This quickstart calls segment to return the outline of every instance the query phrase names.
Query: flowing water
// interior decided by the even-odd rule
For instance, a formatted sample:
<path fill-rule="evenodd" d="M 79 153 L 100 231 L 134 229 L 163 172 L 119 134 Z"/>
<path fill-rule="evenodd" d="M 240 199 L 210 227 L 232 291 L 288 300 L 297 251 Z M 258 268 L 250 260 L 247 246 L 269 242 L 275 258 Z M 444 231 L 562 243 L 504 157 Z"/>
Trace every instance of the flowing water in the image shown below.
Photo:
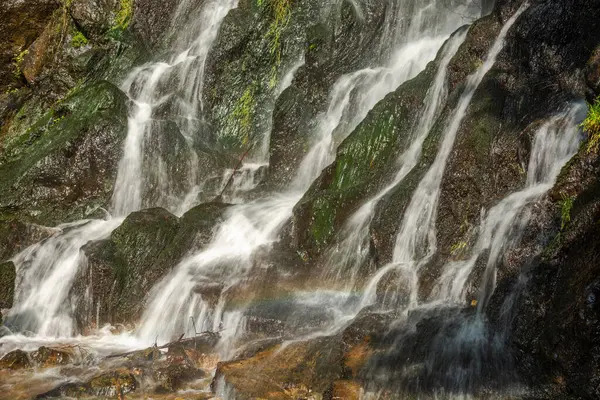
<path fill-rule="evenodd" d="M 168 59 L 144 65 L 133 71 L 122 86 L 134 105 L 128 123 L 128 133 L 119 167 L 112 203 L 111 214 L 117 216 L 106 221 L 92 221 L 69 228 L 69 232 L 60 234 L 34 246 L 15 258 L 19 282 L 15 304 L 8 317 L 17 329 L 24 329 L 40 335 L 71 336 L 74 331 L 69 309 L 64 304 L 75 274 L 86 261 L 79 249 L 87 242 L 106 238 L 127 214 L 146 206 L 162 206 L 180 215 L 193 205 L 194 192 L 198 190 L 196 157 L 192 149 L 202 122 L 203 107 L 201 99 L 206 58 L 223 19 L 238 2 L 231 0 L 207 2 L 199 14 L 188 15 L 191 2 L 181 3 L 174 21 L 193 20 L 193 29 L 182 31 L 175 41 L 175 51 Z M 456 13 L 445 14 L 435 1 L 422 4 L 396 5 L 390 9 L 387 28 L 391 42 L 383 41 L 382 48 L 388 49 L 382 66 L 369 68 L 341 77 L 332 90 L 329 109 L 322 116 L 317 130 L 315 143 L 305 158 L 294 183 L 287 193 L 272 195 L 249 204 L 234 207 L 206 250 L 183 261 L 174 273 L 154 288 L 139 334 L 145 340 L 149 340 L 152 332 L 160 332 L 159 336 L 165 340 L 180 332 L 183 322 L 193 315 L 205 329 L 219 327 L 226 317 L 221 314 L 222 304 L 210 308 L 193 290 L 205 282 L 231 288 L 250 267 L 250 257 L 255 250 L 276 240 L 279 228 L 290 217 L 292 208 L 323 168 L 333 160 L 336 147 L 354 128 L 380 99 L 403 82 L 415 76 L 430 61 L 453 30 L 465 21 Z M 180 151 L 186 164 L 182 191 L 171 185 L 175 178 L 169 175 L 164 155 L 156 152 L 155 140 L 162 132 L 157 126 L 156 111 L 167 105 L 178 116 L 176 133 L 184 144 Z M 241 177 L 234 177 L 234 191 L 245 191 L 255 187 L 255 173 L 263 164 L 250 163 L 243 167 Z M 170 325 L 162 323 L 155 316 L 183 309 L 187 310 Z M 280 93 L 292 82 L 294 72 L 303 64 L 300 60 L 283 79 L 276 93 Z M 413 13 L 409 23 L 395 24 L 397 14 Z M 423 133 L 419 133 L 410 157 L 416 158 Z M 455 40 L 445 58 L 446 63 L 458 44 Z M 471 4 L 457 6 L 461 13 L 470 8 Z M 443 77 L 439 75 L 436 90 L 440 91 Z M 246 226 L 243 236 L 238 234 L 239 226 Z M 426 112 L 437 113 L 437 104 L 433 106 Z M 409 168 L 414 159 L 407 160 L 403 163 Z M 232 246 L 239 252 L 224 251 Z"/>
<path fill-rule="evenodd" d="M 107 238 L 128 213 L 138 210 L 144 205 L 143 188 L 149 176 L 155 175 L 166 185 L 157 187 L 154 205 L 162 205 L 174 211 L 186 195 L 175 201 L 167 183 L 173 178 L 165 175 L 159 159 L 144 162 L 146 146 L 156 134 L 152 111 L 173 94 L 165 94 L 160 88 L 177 77 L 185 94 L 180 100 L 180 109 L 190 112 L 183 120 L 197 119 L 201 112 L 200 101 L 205 61 L 209 50 L 217 35 L 220 24 L 229 11 L 238 3 L 233 0 L 224 2 L 215 0 L 205 4 L 199 23 L 200 28 L 195 37 L 189 36 L 189 32 L 184 32 L 182 41 L 189 43 L 184 50 L 171 57 L 169 61 L 147 64 L 134 70 L 122 86 L 135 105 L 128 122 L 128 132 L 124 147 L 124 154 L 120 162 L 112 202 L 111 214 L 117 216 L 106 221 L 84 221 L 58 229 L 65 231 L 24 251 L 14 259 L 17 270 L 18 280 L 14 306 L 8 314 L 8 320 L 17 330 L 25 330 L 43 336 L 71 336 L 74 332 L 70 309 L 66 305 L 66 299 L 77 271 L 86 260 L 80 248 L 88 242 Z M 191 149 L 193 139 L 190 125 L 186 124 L 181 131 L 189 142 L 182 151 L 189 153 L 186 181 L 194 175 L 196 167 Z M 179 12 L 188 12 L 187 7 L 183 3 Z"/>
<path fill-rule="evenodd" d="M 220 305 L 227 290 L 243 280 L 252 267 L 252 256 L 256 250 L 275 241 L 280 228 L 291 216 L 293 207 L 324 168 L 334 160 L 336 147 L 358 124 L 378 101 L 403 82 L 413 77 L 431 61 L 446 39 L 460 24 L 452 13 L 449 21 L 439 22 L 439 11 L 432 2 L 416 9 L 406 36 L 398 34 L 398 41 L 390 46 L 390 64 L 377 68 L 368 68 L 341 77 L 332 88 L 328 110 L 320 117 L 314 144 L 303 160 L 290 190 L 286 193 L 257 200 L 250 204 L 236 207 L 230 211 L 228 219 L 218 230 L 211 244 L 200 252 L 182 261 L 172 274 L 164 279 L 153 291 L 138 333 L 145 341 L 157 337 L 163 340 L 173 339 L 185 331 L 185 326 L 192 317 L 204 329 L 223 329 L 227 331 L 244 331 L 238 326 L 223 326 L 224 317 L 218 313 L 216 308 L 201 296 L 202 289 L 194 289 L 199 285 L 222 287 Z M 324 301 L 334 312 L 340 305 L 341 296 L 327 296 L 335 302 Z M 297 296 L 297 307 L 307 307 L 304 300 L 308 297 Z M 177 316 L 165 322 L 161 316 L 166 314 Z M 232 318 L 232 322 L 243 324 L 243 320 Z M 241 240 L 246 240 L 242 246 L 234 244 Z M 451 50 L 456 51 L 457 46 L 451 45 Z M 449 62 L 450 56 L 443 59 Z"/>
<path fill-rule="evenodd" d="M 442 178 L 457 135 L 475 92 L 485 76 L 494 65 L 497 57 L 503 47 L 505 37 L 516 20 L 527 8 L 528 4 L 524 3 L 510 19 L 506 22 L 489 52 L 485 61 L 481 67 L 467 79 L 467 84 L 455 110 L 443 134 L 443 138 L 435 160 L 413 194 L 410 202 L 405 212 L 395 244 L 392 263 L 385 267 L 378 273 L 376 278 L 381 279 L 389 272 L 396 271 L 403 275 L 410 284 L 408 297 L 411 304 L 416 305 L 418 290 L 418 271 L 437 251 L 435 223 L 437 212 Z M 377 288 L 377 281 L 369 283 L 369 290 L 364 296 L 370 300 L 374 298 L 373 290 Z"/>
<path fill-rule="evenodd" d="M 444 50 L 435 79 L 427 94 L 425 101 L 425 106 L 416 128 L 414 129 L 412 143 L 408 149 L 398 157 L 398 170 L 393 181 L 357 210 L 341 230 L 339 242 L 328 256 L 326 277 L 334 281 L 343 282 L 346 290 L 352 289 L 356 282 L 356 277 L 368 254 L 368 231 L 378 202 L 401 182 L 416 165 L 419 159 L 424 141 L 439 114 L 440 108 L 445 103 L 446 91 L 446 78 L 448 64 L 466 37 L 466 30 L 452 37 Z M 350 278 L 342 279 L 342 274 Z"/>
<path fill-rule="evenodd" d="M 526 3 L 505 23 L 482 66 L 469 79 L 444 129 L 437 156 L 418 186 L 400 224 L 392 263 L 377 271 L 364 288 L 362 296 L 356 295 L 358 272 L 367 258 L 369 229 L 377 203 L 409 174 L 419 161 L 424 141 L 441 113 L 447 97 L 447 67 L 468 33 L 463 29 L 448 39 L 460 26 L 477 16 L 476 2 L 455 3 L 450 13 L 445 1 L 391 1 L 383 28 L 382 57 L 376 64 L 340 77 L 331 90 L 328 109 L 319 116 L 314 138 L 289 189 L 281 193 L 268 193 L 245 204 L 243 194 L 255 189 L 266 167 L 270 132 L 264 132 L 262 146 L 237 170 L 224 170 L 219 185 L 227 201 L 239 203 L 229 207 L 222 222 L 216 227 L 210 244 L 185 258 L 151 290 L 140 324 L 134 332 L 113 336 L 104 329 L 86 338 L 74 336 L 73 306 L 66 300 L 77 273 L 87 265 L 82 248 L 87 242 L 106 239 L 128 214 L 148 206 L 162 206 L 179 215 L 192 207 L 203 184 L 193 144 L 202 143 L 204 64 L 224 18 L 237 4 L 237 0 L 212 0 L 205 3 L 201 11 L 190 12 L 191 1 L 181 1 L 174 23 L 194 26 L 175 35 L 172 55 L 164 60 L 142 66 L 131 73 L 122 86 L 133 103 L 110 211 L 112 218 L 61 225 L 53 236 L 30 247 L 14 258 L 18 276 L 15 304 L 7 316 L 7 326 L 21 333 L 1 338 L 2 351 L 50 343 L 60 338 L 63 343 L 85 343 L 101 354 L 120 349 L 130 349 L 194 334 L 189 325 L 193 320 L 195 331 L 221 332 L 221 357 L 231 357 L 237 340 L 245 333 L 247 306 L 231 301 L 255 267 L 256 252 L 268 250 L 279 240 L 280 232 L 291 217 L 293 208 L 325 167 L 334 161 L 337 146 L 352 132 L 378 102 L 404 82 L 416 76 L 440 51 L 438 68 L 407 149 L 399 156 L 395 178 L 353 214 L 340 233 L 336 248 L 327 256 L 327 278 L 339 282 L 335 290 L 295 292 L 291 301 L 290 323 L 300 326 L 306 310 L 320 314 L 326 322 L 297 331 L 297 336 L 306 337 L 333 334 L 366 307 L 376 303 L 381 280 L 392 272 L 404 277 L 401 287 L 393 288 L 386 304 L 416 311 L 434 308 L 443 303 L 465 303 L 465 285 L 478 260 L 485 254 L 487 259 L 478 306 L 482 309 L 493 292 L 500 256 L 517 241 L 527 221 L 527 209 L 550 189 L 564 163 L 575 153 L 578 144 L 577 123 L 582 107 L 577 106 L 547 122 L 536 134 L 524 189 L 502 200 L 484 215 L 474 250 L 469 260 L 447 264 L 429 303 L 418 303 L 419 268 L 436 253 L 435 222 L 442 178 L 458 132 L 477 88 L 495 63 L 510 28 L 527 7 Z M 480 318 L 464 323 L 453 345 L 477 348 L 486 328 Z M 174 176 L 160 140 L 177 143 L 178 163 L 184 163 L 183 175 Z M 284 76 L 274 95 L 279 96 L 290 84 L 304 60 L 297 61 Z M 170 129 L 156 116 L 165 107 L 175 114 L 176 129 Z M 358 13 L 362 12 L 362 3 L 353 2 Z M 220 293 L 216 300 L 205 293 Z"/>
<path fill-rule="evenodd" d="M 529 223 L 528 207 L 540 199 L 554 184 L 563 166 L 577 151 L 581 139 L 578 133 L 578 124 L 585 113 L 583 104 L 576 104 L 566 112 L 555 117 L 544 124 L 536 133 L 529 163 L 525 188 L 506 197 L 487 212 L 481 224 L 479 236 L 472 255 L 468 260 L 448 263 L 433 295 L 438 299 L 458 302 L 465 301 L 465 285 L 478 259 L 487 252 L 486 269 L 480 286 L 481 290 L 477 306 L 482 309 L 494 290 L 498 263 L 502 255 L 508 251 L 520 238 L 523 230 Z"/>

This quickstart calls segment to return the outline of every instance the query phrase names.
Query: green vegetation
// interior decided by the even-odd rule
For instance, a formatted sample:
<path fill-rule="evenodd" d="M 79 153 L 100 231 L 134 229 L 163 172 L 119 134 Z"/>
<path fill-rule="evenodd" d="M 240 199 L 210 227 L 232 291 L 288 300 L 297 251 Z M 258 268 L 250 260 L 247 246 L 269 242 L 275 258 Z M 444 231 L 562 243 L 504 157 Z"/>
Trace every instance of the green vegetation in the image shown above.
<path fill-rule="evenodd" d="M 336 210 L 332 202 L 327 199 L 319 198 L 313 203 L 313 223 L 311 229 L 311 233 L 317 244 L 322 245 L 328 242 L 334 233 L 335 215 Z"/>
<path fill-rule="evenodd" d="M 246 88 L 243 94 L 237 102 L 234 108 L 232 115 L 237 124 L 239 130 L 238 130 L 242 145 L 246 145 L 249 143 L 255 104 L 255 85 L 251 85 Z"/>
<path fill-rule="evenodd" d="M 454 256 L 456 256 L 460 254 L 467 248 L 468 244 L 466 241 L 461 241 L 451 246 L 451 254 Z"/>
<path fill-rule="evenodd" d="M 13 74 L 16 78 L 20 78 L 22 74 L 21 65 L 24 61 L 24 57 L 28 54 L 29 51 L 27 49 L 14 56 L 13 61 Z"/>
<path fill-rule="evenodd" d="M 270 89 L 276 86 L 278 70 L 281 64 L 281 55 L 282 51 L 281 40 L 281 34 L 284 28 L 288 25 L 291 14 L 291 8 L 292 0 L 257 0 L 257 5 L 263 7 L 269 7 L 273 19 L 267 32 L 266 37 L 269 41 L 269 49 L 273 59 L 273 65 L 269 84 Z"/>
<path fill-rule="evenodd" d="M 587 152 L 596 152 L 600 144 L 600 97 L 598 97 L 593 104 L 589 104 L 588 109 L 588 113 L 586 118 L 581 125 L 584 131 L 588 134 Z"/>
<path fill-rule="evenodd" d="M 561 207 L 561 231 L 570 223 L 571 219 L 571 213 L 573 205 L 574 199 L 564 194 L 563 193 L 562 199 L 559 203 Z"/>
<path fill-rule="evenodd" d="M 73 35 L 71 41 L 72 46 L 75 48 L 79 48 L 87 45 L 88 44 L 88 40 L 85 35 L 81 32 L 80 31 L 76 31 Z"/>
<path fill-rule="evenodd" d="M 125 30 L 129 25 L 131 21 L 133 14 L 133 0 L 120 0 L 120 6 L 115 18 L 115 29 Z"/>

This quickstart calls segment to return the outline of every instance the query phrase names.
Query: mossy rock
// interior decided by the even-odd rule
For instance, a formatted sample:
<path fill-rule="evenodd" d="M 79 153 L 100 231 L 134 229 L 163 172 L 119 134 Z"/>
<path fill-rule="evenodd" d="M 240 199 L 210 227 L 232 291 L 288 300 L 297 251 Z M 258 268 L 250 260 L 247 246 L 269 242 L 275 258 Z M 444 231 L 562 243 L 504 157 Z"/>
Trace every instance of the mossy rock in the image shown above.
<path fill-rule="evenodd" d="M 10 352 L 0 359 L 0 369 L 6 369 L 17 370 L 31 368 L 33 365 L 27 353 L 21 350 L 15 350 Z"/>
<path fill-rule="evenodd" d="M 170 265 L 156 265 L 155 261 L 166 247 L 171 243 L 179 228 L 179 219 L 164 209 L 156 208 L 132 213 L 111 235 L 109 239 L 87 244 L 83 249 L 89 259 L 87 269 L 79 272 L 74 283 L 73 291 L 74 301 L 81 302 L 77 316 L 80 327 L 86 327 L 96 322 L 96 307 L 100 307 L 98 315 L 101 323 L 125 323 L 135 321 L 141 311 L 148 292 L 158 280 L 168 272 Z M 91 291 L 92 304 L 83 304 L 82 299 L 86 290 Z"/>
<path fill-rule="evenodd" d="M 0 189 L 5 194 L 0 201 L 0 213 L 8 212 L 31 217 L 45 225 L 51 225 L 84 217 L 90 209 L 107 205 L 111 195 L 121 153 L 121 144 L 127 133 L 127 97 L 116 87 L 104 80 L 77 90 L 41 117 L 34 125 L 16 135 L 10 147 L 5 149 L 0 167 Z"/>
<path fill-rule="evenodd" d="M 280 7 L 276 0 L 243 0 L 224 20 L 218 37 L 208 57 L 204 95 L 205 101 L 212 125 L 218 133 L 218 141 L 224 148 L 240 151 L 247 149 L 252 141 L 260 143 L 264 133 L 271 131 L 272 117 L 281 78 L 300 60 L 305 59 L 305 66 L 299 69 L 294 85 L 301 90 L 303 99 L 299 99 L 306 107 L 306 115 L 299 119 L 293 115 L 287 124 L 281 121 L 294 131 L 300 131 L 299 125 L 313 124 L 318 113 L 326 108 L 327 96 L 336 79 L 342 75 L 368 65 L 378 56 L 375 44 L 382 33 L 380 28 L 385 14 L 385 6 L 377 1 L 364 4 L 364 13 L 359 14 L 354 6 L 348 2 L 341 3 L 339 7 L 332 7 L 317 1 L 302 1 L 281 2 L 285 7 Z M 296 167 L 290 159 L 288 166 Z M 273 134 L 278 137 L 279 132 L 275 130 Z M 276 178 L 271 184 L 278 183 Z"/>
<path fill-rule="evenodd" d="M 111 235 L 109 239 L 87 244 L 83 249 L 88 259 L 87 269 L 78 272 L 71 294 L 71 301 L 78 303 L 78 311 L 75 318 L 81 330 L 97 325 L 96 316 L 100 318 L 100 324 L 134 324 L 141 315 L 148 294 L 153 287 L 176 266 L 183 257 L 209 243 L 212 238 L 213 230 L 221 219 L 228 205 L 208 203 L 193 208 L 180 219 L 161 208 L 155 208 L 132 213 L 124 221 Z M 86 292 L 92 294 L 87 302 L 81 300 L 87 298 Z"/>

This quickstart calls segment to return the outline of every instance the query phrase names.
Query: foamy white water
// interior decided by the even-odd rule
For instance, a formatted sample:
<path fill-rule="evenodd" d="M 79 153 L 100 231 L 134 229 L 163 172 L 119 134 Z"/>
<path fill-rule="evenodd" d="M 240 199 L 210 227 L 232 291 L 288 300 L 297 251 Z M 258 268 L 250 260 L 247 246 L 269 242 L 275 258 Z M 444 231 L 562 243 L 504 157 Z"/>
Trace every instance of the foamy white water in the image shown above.
<path fill-rule="evenodd" d="M 85 262 L 85 257 L 80 248 L 89 241 L 105 239 L 123 220 L 113 219 L 108 221 L 94 220 L 62 225 L 58 227 L 58 232 L 50 238 L 32 246 L 16 256 L 13 260 L 17 269 L 17 278 L 14 305 L 7 315 L 6 324 L 21 331 L 31 332 L 43 336 L 69 337 L 74 333 L 74 329 L 68 297 L 73 281 L 81 264 Z"/>

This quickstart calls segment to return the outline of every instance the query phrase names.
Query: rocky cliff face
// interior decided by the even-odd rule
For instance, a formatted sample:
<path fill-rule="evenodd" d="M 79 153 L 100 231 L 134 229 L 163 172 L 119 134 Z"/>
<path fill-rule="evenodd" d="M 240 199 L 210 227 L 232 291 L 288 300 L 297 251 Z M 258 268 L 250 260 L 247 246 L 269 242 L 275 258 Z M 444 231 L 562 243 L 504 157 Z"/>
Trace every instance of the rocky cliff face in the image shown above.
<path fill-rule="evenodd" d="M 392 89 L 340 143 L 334 158 L 297 202 L 273 246 L 265 246 L 252 256 L 250 272 L 239 281 L 198 284 L 193 291 L 217 307 L 245 311 L 246 329 L 218 366 L 218 333 L 204 333 L 201 343 L 176 341 L 164 357 L 156 348 L 101 361 L 105 374 L 49 389 L 40 399 L 83 393 L 90 397 L 137 391 L 145 381 L 158 393 L 177 391 L 216 368 L 212 391 L 235 398 L 360 398 L 361 393 L 374 392 L 384 398 L 432 398 L 437 395 L 471 394 L 477 398 L 592 399 L 600 397 L 600 249 L 597 242 L 600 203 L 599 116 L 592 105 L 600 95 L 600 2 L 592 0 L 533 0 L 509 31 L 496 62 L 479 84 L 461 122 L 443 174 L 434 222 L 436 250 L 419 271 L 416 302 L 431 300 L 446 264 L 468 262 L 476 248 L 485 214 L 503 199 L 525 187 L 535 131 L 572 102 L 590 103 L 580 150 L 564 167 L 553 187 L 530 206 L 527 226 L 499 258 L 494 274 L 495 290 L 478 305 L 485 287 L 486 255 L 480 255 L 466 280 L 466 303 L 444 308 L 417 308 L 408 312 L 383 306 L 390 286 L 406 287 L 401 275 L 382 280 L 375 289 L 375 302 L 335 330 L 315 335 L 331 316 L 313 302 L 295 310 L 292 301 L 315 288 L 339 287 L 323 278 L 331 267 L 331 255 L 343 244 L 345 226 L 365 202 L 379 194 L 396 176 L 398 155 L 409 146 L 449 41 L 421 73 Z M 221 202 L 219 182 L 241 158 L 269 160 L 268 170 L 242 199 L 247 200 L 288 187 L 308 149 L 338 78 L 374 65 L 384 57 L 385 22 L 393 2 L 240 0 L 225 18 L 206 60 L 201 98 L 203 116 L 195 140 L 193 157 L 200 159 L 198 176 L 209 178 L 198 199 L 218 201 L 198 205 L 179 217 L 160 207 L 132 212 L 107 238 L 84 244 L 79 250 L 86 262 L 78 269 L 67 297 L 79 332 L 87 333 L 107 323 L 132 327 L 139 323 L 152 290 L 186 255 L 208 248 L 220 224 L 229 216 L 230 206 Z M 206 1 L 162 2 L 151 0 L 91 0 L 14 2 L 0 9 L 0 214 L 0 309 L 11 309 L 19 275 L 10 259 L 31 245 L 61 233 L 59 223 L 104 217 L 112 196 L 133 104 L 119 86 L 130 70 L 173 49 L 173 30 L 185 26 L 185 19 L 173 20 L 178 6 L 199 9 Z M 446 92 L 439 114 L 425 138 L 419 160 L 400 183 L 386 191 L 374 207 L 352 291 L 364 291 L 368 277 L 382 271 L 393 259 L 395 241 L 415 190 L 433 164 L 470 76 L 480 68 L 502 28 L 524 1 L 500 0 L 481 4 L 482 17 L 452 34 L 466 37 L 447 65 Z M 186 193 L 179 165 L 188 163 L 191 156 L 182 150 L 188 143 L 175 122 L 172 105 L 167 101 L 154 115 L 154 129 L 162 134 L 146 148 L 170 155 L 165 165 L 174 193 Z M 16 370 L 45 364 L 19 349 L 0 360 L 0 368 Z M 144 206 L 158 206 L 151 190 L 164 183 L 158 175 L 148 177 Z M 86 363 L 69 352 L 69 363 Z M 290 344 L 283 340 L 305 337 Z"/>

